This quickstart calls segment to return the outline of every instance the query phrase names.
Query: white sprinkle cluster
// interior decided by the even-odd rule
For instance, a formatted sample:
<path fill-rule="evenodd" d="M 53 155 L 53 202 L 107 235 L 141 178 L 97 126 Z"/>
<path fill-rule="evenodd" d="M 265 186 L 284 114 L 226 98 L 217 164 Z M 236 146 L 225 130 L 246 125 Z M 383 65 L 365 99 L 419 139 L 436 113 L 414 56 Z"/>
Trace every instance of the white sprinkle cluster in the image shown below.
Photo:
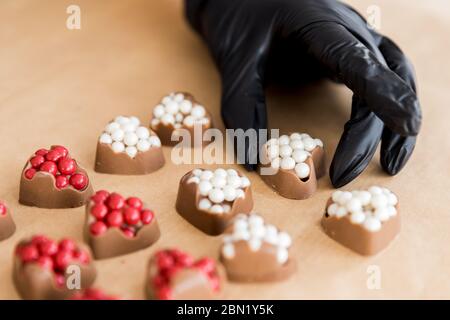
<path fill-rule="evenodd" d="M 134 158 L 138 152 L 145 152 L 154 147 L 161 147 L 161 142 L 157 135 L 152 132 L 146 127 L 140 125 L 140 121 L 137 117 L 131 116 L 132 117 L 118 116 L 106 126 L 99 139 L 100 143 L 109 144 L 115 153 L 125 152 L 129 157 Z"/>
<path fill-rule="evenodd" d="M 386 188 L 371 186 L 368 190 L 344 191 L 335 191 L 332 195 L 332 199 L 333 203 L 326 209 L 329 216 L 335 216 L 339 218 L 349 215 L 352 223 L 363 225 L 368 231 L 375 232 L 380 230 L 383 223 L 396 215 L 397 211 L 395 206 L 398 202 L 396 195 Z"/>
<path fill-rule="evenodd" d="M 207 125 L 210 121 L 203 106 L 194 103 L 190 100 L 185 98 L 184 94 L 180 93 L 171 93 L 171 94 L 163 98 L 160 104 L 157 105 L 153 110 L 153 115 L 154 117 L 151 122 L 152 129 L 156 129 L 160 122 L 165 125 L 173 125 L 175 129 L 181 128 L 184 124 L 185 127 L 192 127 L 196 124 Z"/>
<path fill-rule="evenodd" d="M 222 248 L 222 255 L 227 259 L 233 259 L 235 256 L 235 250 L 234 243 L 240 241 L 246 241 L 250 250 L 255 252 L 259 250 L 264 242 L 274 246 L 277 248 L 277 260 L 280 264 L 284 264 L 289 258 L 288 248 L 291 246 L 292 242 L 291 238 L 288 233 L 280 231 L 273 225 L 265 224 L 264 219 L 260 216 L 256 214 L 252 214 L 248 215 L 239 213 L 233 221 L 233 228 L 232 233 L 225 235 L 223 239 L 224 244 Z"/>
<path fill-rule="evenodd" d="M 250 180 L 244 176 L 240 176 L 236 170 L 219 168 L 214 171 L 198 169 L 194 169 L 191 173 L 191 175 L 187 182 L 197 184 L 201 198 L 198 204 L 199 209 L 207 211 L 216 214 L 221 214 L 230 212 L 232 202 L 239 198 L 245 198 L 245 189 L 251 185 Z"/>
<path fill-rule="evenodd" d="M 297 176 L 301 179 L 309 178 L 310 172 L 310 166 L 304 162 L 311 156 L 311 152 L 318 146 L 323 148 L 323 142 L 319 139 L 314 139 L 307 134 L 294 133 L 289 136 L 284 134 L 277 139 L 273 138 L 265 143 L 266 157 L 270 162 L 273 169 L 277 170 L 280 168 L 286 170 L 294 170 Z"/>

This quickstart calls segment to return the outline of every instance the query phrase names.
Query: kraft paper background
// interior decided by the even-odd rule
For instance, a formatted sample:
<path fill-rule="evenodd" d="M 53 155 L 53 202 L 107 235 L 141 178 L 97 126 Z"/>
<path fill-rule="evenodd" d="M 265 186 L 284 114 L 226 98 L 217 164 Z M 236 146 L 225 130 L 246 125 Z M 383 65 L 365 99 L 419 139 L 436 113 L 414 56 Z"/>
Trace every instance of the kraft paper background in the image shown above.
<path fill-rule="evenodd" d="M 17 224 L 17 232 L 13 237 L 0 243 L 0 299 L 19 299 L 12 282 L 12 257 L 14 245 L 22 238 L 39 232 L 57 238 L 68 236 L 82 241 L 83 209 L 53 210 L 25 207 L 18 204 L 19 178 L 21 170 L 29 155 L 37 149 L 55 144 L 64 144 L 87 169 L 94 187 L 140 196 L 155 209 L 163 236 L 155 246 L 133 254 L 96 262 L 99 274 L 95 285 L 107 292 L 134 299 L 143 298 L 146 263 L 156 249 L 173 246 L 184 249 L 197 256 L 206 255 L 217 257 L 220 239 L 204 235 L 176 214 L 174 206 L 179 178 L 195 165 L 174 165 L 170 163 L 170 148 L 163 148 L 168 164 L 163 169 L 151 175 L 135 177 L 104 175 L 93 172 L 96 138 L 109 119 L 120 114 L 137 115 L 147 124 L 153 107 L 164 94 L 176 90 L 191 91 L 212 113 L 218 127 L 223 128 L 219 113 L 220 87 L 219 76 L 204 45 L 183 20 L 181 0 L 146 0 L 120 1 L 2 0 L 0 6 L 0 149 L 0 197 L 7 202 Z M 450 77 L 448 58 L 450 26 L 450 4 L 445 0 L 422 1 L 418 0 L 349 0 L 363 15 L 371 4 L 381 7 L 381 31 L 392 37 L 414 62 L 419 80 L 419 92 L 424 112 L 423 127 L 413 158 L 397 177 L 389 177 L 381 171 L 377 155 L 363 174 L 343 189 L 366 187 L 373 184 L 385 185 L 399 195 L 403 223 L 401 234 L 389 248 L 375 257 L 362 257 L 337 244 L 323 233 L 319 224 L 326 200 L 333 190 L 327 177 L 321 180 L 316 195 L 305 201 L 288 200 L 274 194 L 255 173 L 248 174 L 253 184 L 255 209 L 269 221 L 288 231 L 294 238 L 298 272 L 288 281 L 276 284 L 228 284 L 223 293 L 226 299 L 262 298 L 450 298 L 450 216 L 449 205 L 450 183 L 450 154 L 449 103 Z M 304 131 L 325 141 L 329 164 L 344 124 L 349 116 L 351 93 L 347 88 L 325 82 L 293 93 L 281 93 L 268 89 L 268 103 L 271 127 L 289 131 Z M 82 30 L 67 30 L 66 25 L 66 7 L 75 2 L 81 7 Z M 366 284 L 369 275 L 367 271 L 370 265 L 380 266 L 381 274 L 381 290 L 369 290 Z"/>

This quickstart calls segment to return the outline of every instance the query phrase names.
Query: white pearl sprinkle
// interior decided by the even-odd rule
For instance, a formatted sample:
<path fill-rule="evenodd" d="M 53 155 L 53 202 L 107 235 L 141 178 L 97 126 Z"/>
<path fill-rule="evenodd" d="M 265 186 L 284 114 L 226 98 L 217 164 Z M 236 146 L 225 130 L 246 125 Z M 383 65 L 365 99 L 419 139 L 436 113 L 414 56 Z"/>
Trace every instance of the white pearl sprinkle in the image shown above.
<path fill-rule="evenodd" d="M 310 171 L 310 167 L 305 163 L 300 163 L 296 165 L 295 168 L 296 175 L 301 179 L 305 179 L 305 178 L 309 177 Z"/>
<path fill-rule="evenodd" d="M 169 114 L 173 115 L 177 114 L 179 110 L 179 106 L 177 102 L 173 101 L 170 101 L 166 106 L 165 111 Z"/>
<path fill-rule="evenodd" d="M 303 150 L 304 149 L 304 145 L 302 140 L 291 140 L 290 145 L 291 148 L 295 150 L 295 149 L 299 149 Z"/>
<path fill-rule="evenodd" d="M 317 139 L 314 139 L 315 144 L 320 147 L 323 148 L 324 145 L 323 144 L 322 140 L 315 138 Z"/>
<path fill-rule="evenodd" d="M 133 116 L 129 117 L 129 120 L 132 125 L 134 125 L 135 128 L 139 126 L 140 125 L 140 121 L 139 118 L 135 117 L 136 116 Z"/>
<path fill-rule="evenodd" d="M 329 207 L 328 205 L 327 212 L 329 216 L 335 216 L 339 207 L 338 204 L 334 203 L 332 203 Z"/>
<path fill-rule="evenodd" d="M 129 132 L 127 133 L 126 133 L 123 140 L 126 145 L 129 146 L 135 146 L 139 140 L 138 136 L 133 132 Z"/>
<path fill-rule="evenodd" d="M 290 139 L 293 140 L 300 140 L 302 139 L 300 134 L 298 133 L 293 133 L 290 135 Z"/>
<path fill-rule="evenodd" d="M 206 211 L 210 209 L 212 205 L 210 201 L 208 199 L 204 198 L 205 199 L 201 199 L 198 205 L 199 209 L 202 210 Z"/>
<path fill-rule="evenodd" d="M 347 202 L 346 207 L 348 211 L 353 212 L 358 212 L 362 210 L 362 206 L 361 201 L 357 198 L 353 198 Z"/>
<path fill-rule="evenodd" d="M 245 192 L 241 189 L 236 189 L 236 199 L 241 198 L 245 198 Z"/>
<path fill-rule="evenodd" d="M 190 127 L 194 126 L 195 120 L 192 116 L 188 116 L 184 118 L 183 123 L 185 126 Z"/>
<path fill-rule="evenodd" d="M 301 149 L 297 149 L 293 151 L 292 156 L 296 163 L 300 163 L 305 162 L 309 155 L 310 154 L 306 151 Z"/>
<path fill-rule="evenodd" d="M 242 188 L 246 188 L 250 186 L 251 184 L 250 180 L 246 177 L 241 177 L 241 182 L 240 187 Z"/>
<path fill-rule="evenodd" d="M 173 124 L 175 123 L 175 120 L 174 115 L 166 113 L 167 114 L 164 114 L 161 118 L 162 123 L 166 125 Z"/>
<path fill-rule="evenodd" d="M 163 105 L 158 105 L 154 108 L 153 113 L 154 117 L 159 119 L 160 118 L 165 114 L 165 109 Z"/>
<path fill-rule="evenodd" d="M 282 158 L 291 157 L 293 151 L 291 147 L 288 145 L 282 145 L 280 148 L 279 153 Z"/>
<path fill-rule="evenodd" d="M 226 243 L 228 244 L 224 244 L 222 248 L 222 255 L 227 259 L 233 259 L 235 255 L 234 245 L 231 243 Z"/>
<path fill-rule="evenodd" d="M 123 140 L 124 138 L 124 134 L 123 130 L 119 129 L 117 129 L 112 132 L 111 136 L 113 140 L 119 142 Z"/>
<path fill-rule="evenodd" d="M 310 138 L 305 138 L 307 139 L 303 139 L 304 149 L 307 151 L 311 151 L 315 149 L 316 148 L 316 144 L 314 139 Z"/>
<path fill-rule="evenodd" d="M 219 168 L 215 170 L 214 173 L 215 176 L 225 178 L 227 177 L 227 172 L 226 170 L 222 168 Z"/>
<path fill-rule="evenodd" d="M 177 93 L 174 97 L 173 99 L 175 99 L 173 100 L 179 103 L 183 101 L 184 99 L 184 94 L 180 93 Z"/>
<path fill-rule="evenodd" d="M 216 188 L 222 188 L 227 184 L 227 180 L 223 177 L 219 176 L 214 176 L 211 180 L 212 185 Z"/>
<path fill-rule="evenodd" d="M 289 136 L 285 135 L 283 135 L 279 137 L 278 142 L 280 146 L 284 145 L 288 145 L 290 142 Z"/>
<path fill-rule="evenodd" d="M 355 212 L 350 215 L 350 221 L 354 224 L 362 224 L 366 218 L 366 215 L 364 213 L 360 212 Z"/>
<path fill-rule="evenodd" d="M 267 152 L 268 158 L 272 160 L 278 157 L 279 155 L 279 146 L 277 145 L 271 145 L 267 148 Z"/>
<path fill-rule="evenodd" d="M 364 226 L 368 231 L 372 232 L 376 232 L 380 230 L 381 228 L 381 223 L 378 219 L 368 216 L 364 222 Z"/>
<path fill-rule="evenodd" d="M 163 98 L 161 102 L 165 105 L 166 105 L 172 101 L 172 97 L 171 96 L 167 96 Z"/>
<path fill-rule="evenodd" d="M 295 160 L 291 157 L 285 157 L 287 158 L 283 158 L 280 163 L 281 168 L 285 170 L 290 170 L 294 169 L 296 164 Z"/>
<path fill-rule="evenodd" d="M 192 169 L 192 174 L 196 176 L 202 176 L 200 175 L 204 172 L 200 169 L 194 169 L 193 171 Z"/>
<path fill-rule="evenodd" d="M 200 177 L 201 180 L 208 180 L 212 179 L 213 175 L 214 176 L 213 172 L 209 170 L 204 170 L 206 171 L 203 171 Z"/>
<path fill-rule="evenodd" d="M 365 206 L 369 204 L 372 196 L 370 192 L 363 190 L 358 193 L 357 197 L 360 201 L 363 206 Z"/>
<path fill-rule="evenodd" d="M 149 129 L 145 127 L 141 126 L 142 127 L 138 127 L 135 132 L 139 139 L 147 139 L 150 135 Z"/>
<path fill-rule="evenodd" d="M 289 254 L 288 255 L 288 250 L 282 247 L 277 249 L 277 259 L 278 263 L 283 264 L 287 262 Z"/>
<path fill-rule="evenodd" d="M 180 107 L 180 111 L 184 114 L 188 114 L 190 113 L 192 109 L 192 105 L 191 101 L 187 100 L 185 100 L 181 102 L 179 106 Z"/>
<path fill-rule="evenodd" d="M 116 141 L 112 143 L 111 147 L 114 152 L 117 153 L 123 152 L 125 149 L 125 147 L 123 143 L 121 142 Z"/>
<path fill-rule="evenodd" d="M 188 184 L 193 183 L 198 184 L 200 183 L 200 179 L 198 177 L 194 176 L 192 177 L 190 177 L 187 182 Z"/>
<path fill-rule="evenodd" d="M 227 169 L 226 172 L 227 172 L 227 176 L 238 176 L 238 172 L 234 169 Z"/>
<path fill-rule="evenodd" d="M 378 219 L 382 222 L 389 220 L 390 216 L 389 212 L 388 207 L 378 207 L 380 208 L 376 208 L 374 212 L 374 217 Z"/>
<path fill-rule="evenodd" d="M 192 117 L 197 118 L 201 118 L 205 116 L 206 112 L 204 107 L 199 105 L 196 105 L 196 106 L 192 108 L 191 113 Z"/>
<path fill-rule="evenodd" d="M 137 146 L 137 150 L 141 152 L 145 152 L 149 150 L 151 146 L 151 144 L 147 141 L 149 140 L 142 140 L 142 139 L 138 141 Z"/>
<path fill-rule="evenodd" d="M 277 170 L 280 168 L 281 162 L 281 158 L 275 158 L 271 163 L 271 168 Z"/>
<path fill-rule="evenodd" d="M 377 195 L 382 194 L 382 189 L 380 187 L 376 186 L 373 186 L 369 188 L 368 191 L 373 195 Z"/>
<path fill-rule="evenodd" d="M 217 204 L 216 204 L 212 206 L 209 211 L 212 213 L 219 214 L 225 213 L 224 212 L 224 210 L 222 206 Z"/>
<path fill-rule="evenodd" d="M 109 144 L 113 143 L 111 142 L 113 141 L 111 136 L 107 133 L 103 133 L 100 137 L 99 139 L 100 143 Z"/>
<path fill-rule="evenodd" d="M 122 130 L 126 133 L 131 132 L 135 132 L 136 128 L 135 124 L 134 124 L 131 122 L 127 123 L 125 125 L 121 126 Z"/>
<path fill-rule="evenodd" d="M 225 213 L 227 213 L 231 211 L 231 206 L 227 204 L 223 204 L 222 206 L 224 214 Z"/>
<path fill-rule="evenodd" d="M 259 239 L 255 238 L 251 238 L 248 242 L 249 247 L 251 251 L 255 252 L 257 251 L 261 248 L 262 244 L 262 243 Z"/>
<path fill-rule="evenodd" d="M 213 188 L 212 184 L 208 181 L 206 180 L 204 180 L 200 182 L 198 189 L 199 189 L 199 193 L 203 196 L 207 196 L 209 193 L 209 191 Z"/>
<path fill-rule="evenodd" d="M 116 122 L 112 122 L 108 124 L 105 129 L 106 132 L 111 134 L 113 132 L 118 129 L 120 129 L 120 124 Z"/>
<path fill-rule="evenodd" d="M 151 146 L 156 147 L 161 147 L 161 142 L 159 138 L 160 137 L 158 137 L 154 135 L 153 135 L 149 137 L 148 140 L 151 145 Z"/>
<path fill-rule="evenodd" d="M 383 194 L 377 194 L 372 197 L 371 202 L 372 206 L 375 208 L 385 207 L 388 203 L 387 197 Z"/>
<path fill-rule="evenodd" d="M 236 199 L 236 189 L 228 185 L 223 188 L 224 196 L 225 200 L 228 201 L 232 202 L 233 201 Z"/>
<path fill-rule="evenodd" d="M 136 155 L 138 151 L 136 147 L 132 146 L 127 146 L 129 147 L 126 147 L 125 151 L 129 157 L 134 158 Z"/>
<path fill-rule="evenodd" d="M 336 213 L 336 217 L 340 218 L 346 216 L 348 212 L 346 208 L 342 206 L 341 206 L 337 208 Z"/>
<path fill-rule="evenodd" d="M 228 176 L 227 179 L 227 185 L 228 185 L 236 189 L 241 187 L 242 180 L 241 179 L 239 176 Z"/>
<path fill-rule="evenodd" d="M 215 188 L 213 188 L 208 194 L 208 198 L 214 203 L 220 203 L 224 201 L 225 196 L 223 191 L 219 189 Z"/>
<path fill-rule="evenodd" d="M 291 246 L 292 241 L 291 238 L 288 233 L 284 232 L 280 232 L 278 235 L 278 241 L 279 245 L 283 247 L 287 247 Z"/>

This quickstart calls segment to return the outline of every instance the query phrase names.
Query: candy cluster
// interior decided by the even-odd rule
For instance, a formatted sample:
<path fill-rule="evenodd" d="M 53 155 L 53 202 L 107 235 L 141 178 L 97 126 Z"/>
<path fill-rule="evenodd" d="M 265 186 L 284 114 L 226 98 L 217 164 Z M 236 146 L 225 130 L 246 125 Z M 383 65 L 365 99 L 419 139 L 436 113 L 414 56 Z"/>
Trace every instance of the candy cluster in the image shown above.
<path fill-rule="evenodd" d="M 88 264 L 90 261 L 90 255 L 85 251 L 79 248 L 75 242 L 69 239 L 63 239 L 57 242 L 42 235 L 36 235 L 28 242 L 19 244 L 16 248 L 16 254 L 20 259 L 23 264 L 36 264 L 43 268 L 51 271 L 54 273 L 55 281 L 58 286 L 63 286 L 65 283 L 65 271 L 68 266 L 72 264 Z"/>
<path fill-rule="evenodd" d="M 163 98 L 160 104 L 153 109 L 153 115 L 154 117 L 151 122 L 151 125 L 154 131 L 161 122 L 164 126 L 171 125 L 176 129 L 180 128 L 183 126 L 188 127 L 192 127 L 197 124 L 207 125 L 211 122 L 204 107 L 198 104 L 196 104 L 182 93 L 171 93 L 171 94 Z"/>
<path fill-rule="evenodd" d="M 75 293 L 71 298 L 71 300 L 117 300 L 117 297 L 111 296 L 104 293 L 101 290 L 93 288 L 89 288 L 85 290 L 84 291 Z"/>
<path fill-rule="evenodd" d="M 309 177 L 310 173 L 310 166 L 304 162 L 311 156 L 311 152 L 317 147 L 323 147 L 323 142 L 319 139 L 314 139 L 307 134 L 294 133 L 289 136 L 284 134 L 277 139 L 275 138 L 270 139 L 265 145 L 266 157 L 270 161 L 271 167 L 277 170 L 280 168 L 286 170 L 294 170 L 297 176 L 301 179 L 305 179 Z"/>
<path fill-rule="evenodd" d="M 55 177 L 55 185 L 59 190 L 71 186 L 77 190 L 84 190 L 88 185 L 89 181 L 87 176 L 83 173 L 78 171 L 78 166 L 75 160 L 69 157 L 69 152 L 64 146 L 52 146 L 50 150 L 44 149 L 37 150 L 34 155 L 30 158 L 29 163 L 31 167 L 25 170 L 24 174 L 27 179 L 31 180 L 37 172 L 47 172 Z"/>
<path fill-rule="evenodd" d="M 161 147 L 161 142 L 159 138 L 145 126 L 140 126 L 140 120 L 136 117 L 118 116 L 105 127 L 104 131 L 99 138 L 99 142 L 105 144 L 109 144 L 114 152 L 117 153 L 125 152 L 129 157 L 134 158 L 138 152 L 145 152 L 154 147 Z"/>
<path fill-rule="evenodd" d="M 5 204 L 4 203 L 0 201 L 0 217 L 5 216 L 7 212 L 7 208 Z"/>
<path fill-rule="evenodd" d="M 291 237 L 285 232 L 280 231 L 273 225 L 269 224 L 265 224 L 264 219 L 260 216 L 256 214 L 252 214 L 248 215 L 244 214 L 239 214 L 234 218 L 232 225 L 232 232 L 224 236 L 223 239 L 222 256 L 227 259 L 233 259 L 236 255 L 234 243 L 241 241 L 246 241 L 250 250 L 255 252 L 260 250 L 263 244 L 266 243 L 276 247 L 276 256 L 277 260 L 280 264 L 284 264 L 288 260 L 289 256 L 288 249 L 292 243 Z"/>
<path fill-rule="evenodd" d="M 245 189 L 251 185 L 250 180 L 244 176 L 240 176 L 236 170 L 219 168 L 214 171 L 198 169 L 194 169 L 191 173 L 191 175 L 187 182 L 197 184 L 199 193 L 201 197 L 198 204 L 198 208 L 215 214 L 219 214 L 228 213 L 231 209 L 232 202 L 239 198 L 245 198 Z"/>
<path fill-rule="evenodd" d="M 355 224 L 361 225 L 367 230 L 371 232 L 379 231 L 382 227 L 382 223 L 395 216 L 397 213 L 396 205 L 398 202 L 396 195 L 386 188 L 371 186 L 368 190 L 344 191 L 335 191 L 332 195 L 332 199 L 333 203 L 328 206 L 327 210 L 327 214 L 332 217 L 334 216 L 338 218 L 349 216 L 351 222 Z"/>
<path fill-rule="evenodd" d="M 154 213 L 151 210 L 144 208 L 143 203 L 138 197 L 130 197 L 126 199 L 117 193 L 112 193 L 102 190 L 96 192 L 91 198 L 90 213 L 92 217 L 90 225 L 90 231 L 95 237 L 105 233 L 110 228 L 118 228 L 128 237 L 133 238 L 143 226 L 151 223 L 154 217 Z"/>
<path fill-rule="evenodd" d="M 157 298 L 161 300 L 166 300 L 171 299 L 171 280 L 178 271 L 189 268 L 193 268 L 203 273 L 208 279 L 212 289 L 216 292 L 220 289 L 220 280 L 216 268 L 216 262 L 212 259 L 208 258 L 204 258 L 194 261 L 193 257 L 186 253 L 176 249 L 158 251 L 155 255 L 155 261 L 157 269 L 156 274 L 151 279 Z"/>

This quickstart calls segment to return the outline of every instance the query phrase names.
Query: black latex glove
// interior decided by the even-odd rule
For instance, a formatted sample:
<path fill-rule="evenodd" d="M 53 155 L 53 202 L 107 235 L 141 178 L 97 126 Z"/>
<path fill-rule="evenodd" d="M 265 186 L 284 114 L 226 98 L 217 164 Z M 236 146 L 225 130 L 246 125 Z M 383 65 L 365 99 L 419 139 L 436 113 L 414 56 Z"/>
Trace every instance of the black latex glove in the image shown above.
<path fill-rule="evenodd" d="M 389 39 L 369 29 L 364 19 L 350 7 L 333 0 L 186 0 L 186 13 L 189 21 L 205 40 L 220 71 L 223 90 L 221 113 L 226 127 L 233 129 L 267 129 L 267 119 L 264 86 L 269 78 L 281 75 L 289 80 L 307 81 L 322 75 L 341 82 L 354 92 L 351 118 L 346 124 L 330 167 L 330 178 L 335 187 L 343 186 L 359 175 L 366 167 L 372 158 L 381 139 L 381 165 L 386 172 L 393 175 L 401 170 L 411 155 L 421 123 L 421 112 L 416 90 L 414 73 L 411 65 L 398 47 Z M 251 163 L 255 156 L 254 147 L 246 151 L 246 168 L 255 169 Z"/>

